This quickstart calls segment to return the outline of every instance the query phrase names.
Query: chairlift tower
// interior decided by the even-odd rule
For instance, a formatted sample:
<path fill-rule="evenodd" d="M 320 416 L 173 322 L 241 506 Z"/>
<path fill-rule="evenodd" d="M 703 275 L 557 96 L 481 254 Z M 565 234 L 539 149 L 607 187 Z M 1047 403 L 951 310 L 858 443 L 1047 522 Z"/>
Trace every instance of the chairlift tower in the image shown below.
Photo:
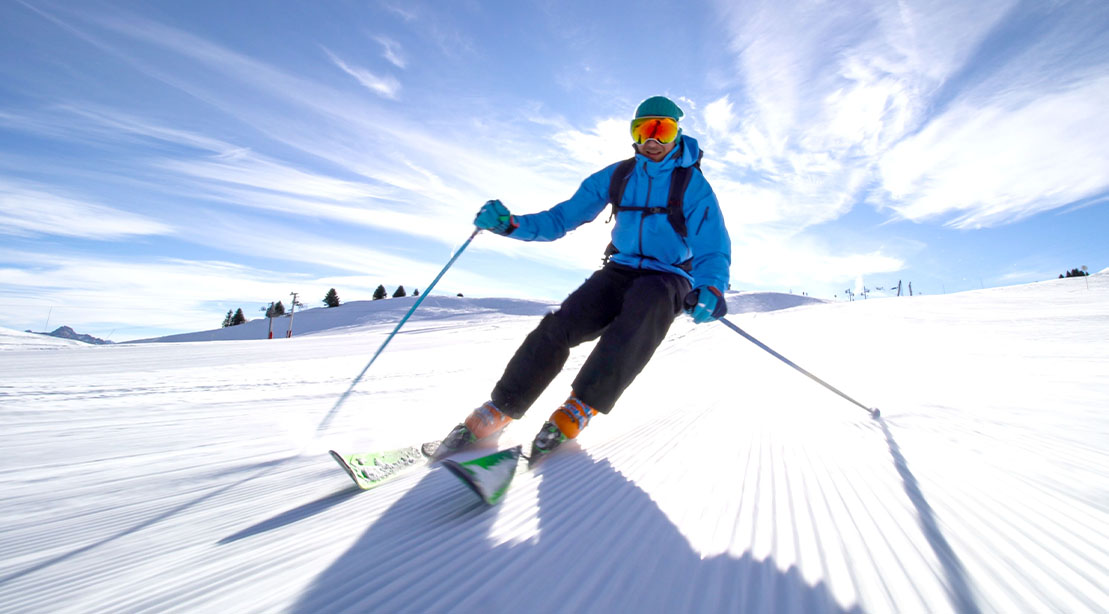
<path fill-rule="evenodd" d="M 293 325 L 293 321 L 295 313 L 296 306 L 302 306 L 304 305 L 297 300 L 298 292 L 292 292 L 289 294 L 293 297 L 292 300 L 292 304 L 290 310 L 290 319 L 288 328 L 286 338 L 291 338 L 292 334 Z"/>
<path fill-rule="evenodd" d="M 265 312 L 269 325 L 268 339 L 273 339 L 273 303 L 268 307 L 262 307 L 258 310 Z"/>

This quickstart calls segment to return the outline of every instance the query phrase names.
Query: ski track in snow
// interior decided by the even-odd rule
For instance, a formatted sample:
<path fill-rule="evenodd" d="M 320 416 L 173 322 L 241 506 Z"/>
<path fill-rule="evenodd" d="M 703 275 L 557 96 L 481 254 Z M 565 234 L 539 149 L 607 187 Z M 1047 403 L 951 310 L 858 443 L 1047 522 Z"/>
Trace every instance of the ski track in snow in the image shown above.
<path fill-rule="evenodd" d="M 384 301 L 297 313 L 294 339 L 89 346 L 0 330 L 0 613 L 17 612 L 892 612 L 1105 612 L 1109 601 L 1109 379 L 1109 274 L 951 295 L 834 303 L 761 293 L 729 295 L 734 323 L 842 391 L 883 410 L 880 421 L 810 381 L 719 324 L 695 326 L 683 316 L 618 407 L 530 473 L 520 473 L 502 504 L 489 509 L 443 468 L 418 469 L 371 492 L 358 491 L 325 450 L 364 451 L 409 445 L 441 436 L 484 399 L 515 348 L 550 304 L 486 299 L 428 299 L 429 310 L 398 335 L 320 436 L 314 430 L 412 301 Z M 528 415 L 484 451 L 526 442 L 565 396 L 588 347 L 575 349 L 566 367 Z M 197 333 L 178 340 L 266 334 L 263 319 L 238 330 Z"/>

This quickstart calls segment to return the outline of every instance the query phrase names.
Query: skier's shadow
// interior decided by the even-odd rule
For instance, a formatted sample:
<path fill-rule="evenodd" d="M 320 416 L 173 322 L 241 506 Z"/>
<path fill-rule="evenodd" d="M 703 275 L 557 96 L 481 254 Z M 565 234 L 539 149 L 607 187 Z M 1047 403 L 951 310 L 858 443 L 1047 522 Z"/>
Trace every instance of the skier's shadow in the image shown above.
<path fill-rule="evenodd" d="M 782 573 L 772 559 L 758 561 L 748 552 L 739 558 L 723 554 L 703 559 L 651 498 L 604 460 L 597 462 L 581 451 L 551 457 L 539 469 L 537 518 L 511 516 L 520 510 L 488 509 L 445 470 L 433 470 L 396 502 L 365 534 L 309 587 L 291 611 L 302 613 L 351 611 L 370 612 L 520 611 L 674 612 L 708 611 L 749 612 L 844 612 L 823 583 L 808 585 L 795 566 Z M 498 535 L 499 526 L 536 523 L 530 538 L 518 543 Z M 505 506 L 513 496 L 526 496 L 525 488 L 508 493 Z"/>

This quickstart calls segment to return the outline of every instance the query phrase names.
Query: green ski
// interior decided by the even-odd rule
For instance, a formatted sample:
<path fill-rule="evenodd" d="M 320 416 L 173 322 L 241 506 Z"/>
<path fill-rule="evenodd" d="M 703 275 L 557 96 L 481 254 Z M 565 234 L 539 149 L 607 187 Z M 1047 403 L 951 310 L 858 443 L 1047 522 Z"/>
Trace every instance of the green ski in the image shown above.
<path fill-rule="evenodd" d="M 359 454 L 343 455 L 333 450 L 329 451 L 330 455 L 343 468 L 361 490 L 372 489 L 405 473 L 412 469 L 425 465 L 424 461 L 433 454 L 438 447 L 438 442 L 432 442 L 418 446 L 412 446 L 381 452 Z"/>
<path fill-rule="evenodd" d="M 495 505 L 503 498 L 516 473 L 518 462 L 522 455 L 522 446 L 517 446 L 482 457 L 461 462 L 448 459 L 441 461 L 442 465 L 462 481 L 488 505 Z"/>

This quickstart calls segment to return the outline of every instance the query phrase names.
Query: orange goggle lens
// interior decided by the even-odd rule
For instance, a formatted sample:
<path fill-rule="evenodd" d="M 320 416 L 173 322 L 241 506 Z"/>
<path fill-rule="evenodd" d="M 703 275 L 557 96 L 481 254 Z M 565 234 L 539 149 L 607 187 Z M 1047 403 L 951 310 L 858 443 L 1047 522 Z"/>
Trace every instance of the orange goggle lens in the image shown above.
<path fill-rule="evenodd" d="M 645 117 L 633 120 L 631 124 L 631 135 L 635 143 L 642 144 L 649 140 L 653 139 L 662 144 L 668 144 L 677 138 L 679 131 L 677 120 L 666 117 Z"/>

